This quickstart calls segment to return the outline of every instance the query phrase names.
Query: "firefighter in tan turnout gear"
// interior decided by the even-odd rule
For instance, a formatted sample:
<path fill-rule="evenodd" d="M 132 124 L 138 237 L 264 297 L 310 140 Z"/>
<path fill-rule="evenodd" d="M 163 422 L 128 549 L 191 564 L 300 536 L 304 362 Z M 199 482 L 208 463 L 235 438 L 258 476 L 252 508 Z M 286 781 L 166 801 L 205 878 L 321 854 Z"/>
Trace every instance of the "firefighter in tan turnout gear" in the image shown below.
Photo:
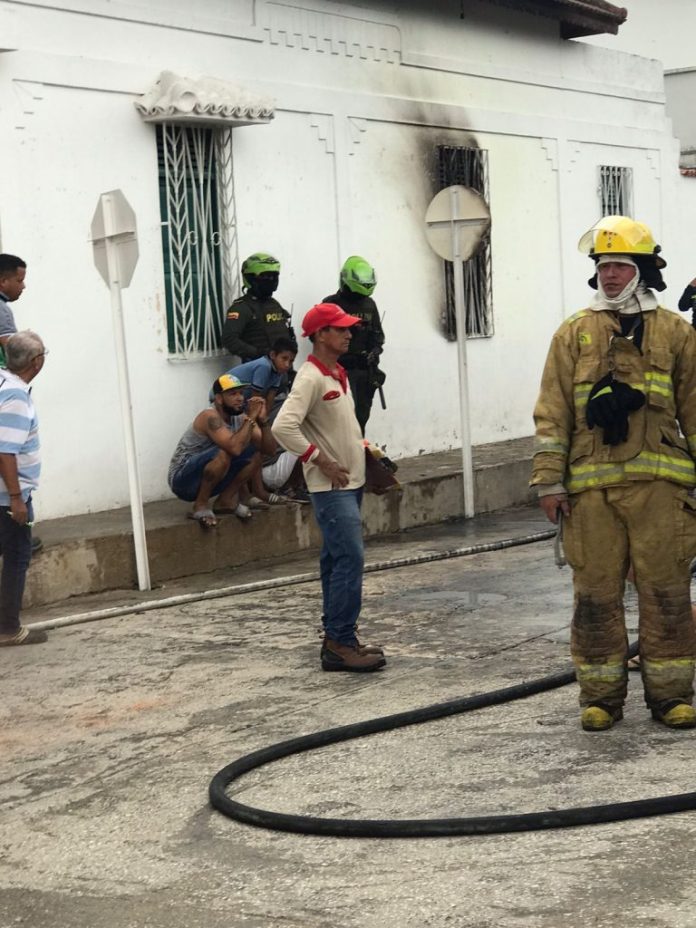
<path fill-rule="evenodd" d="M 695 727 L 696 712 L 692 706 L 696 634 L 691 614 L 689 561 L 696 555 L 696 499 L 691 495 L 696 483 L 696 331 L 681 317 L 659 306 L 653 291 L 665 289 L 660 270 L 666 265 L 648 227 L 627 217 L 609 216 L 600 221 L 580 240 L 579 248 L 595 262 L 596 273 L 589 283 L 599 291 L 591 306 L 565 320 L 553 337 L 535 410 L 536 446 L 531 484 L 537 487 L 542 508 L 554 524 L 562 515 L 565 555 L 573 570 L 575 601 L 570 645 L 580 687 L 581 725 L 587 731 L 606 730 L 621 718 L 627 687 L 627 642 L 623 606 L 625 577 L 632 564 L 639 601 L 639 642 L 645 699 L 653 718 L 674 729 Z"/>

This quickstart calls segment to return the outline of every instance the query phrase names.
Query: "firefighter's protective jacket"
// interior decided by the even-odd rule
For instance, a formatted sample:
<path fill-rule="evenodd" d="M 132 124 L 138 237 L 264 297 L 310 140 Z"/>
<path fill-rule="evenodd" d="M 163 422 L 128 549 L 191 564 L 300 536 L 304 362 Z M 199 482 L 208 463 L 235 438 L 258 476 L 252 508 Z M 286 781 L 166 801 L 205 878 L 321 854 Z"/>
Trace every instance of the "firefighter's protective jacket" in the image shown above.
<path fill-rule="evenodd" d="M 630 481 L 665 479 L 690 488 L 696 486 L 696 332 L 686 321 L 663 307 L 643 314 L 644 328 L 640 349 L 628 338 L 623 337 L 617 316 L 609 311 L 581 310 L 562 324 L 553 337 L 544 370 L 540 394 L 535 408 L 536 442 L 531 485 L 564 485 L 568 493 L 624 484 Z M 585 414 L 588 397 L 593 385 L 612 370 L 614 377 L 645 393 L 646 405 L 630 414 L 628 440 L 616 446 L 605 445 L 601 428 L 587 428 Z"/>

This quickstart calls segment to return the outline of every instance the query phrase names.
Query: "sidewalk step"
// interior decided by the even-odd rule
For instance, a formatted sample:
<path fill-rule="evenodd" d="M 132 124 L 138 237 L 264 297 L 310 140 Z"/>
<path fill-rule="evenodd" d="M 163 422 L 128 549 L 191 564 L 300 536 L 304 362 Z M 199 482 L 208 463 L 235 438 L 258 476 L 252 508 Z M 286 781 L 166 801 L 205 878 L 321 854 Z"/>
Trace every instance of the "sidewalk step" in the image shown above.
<path fill-rule="evenodd" d="M 190 506 L 175 499 L 145 504 L 144 509 L 151 579 L 153 586 L 175 578 L 214 571 L 319 547 L 321 538 L 313 518 L 311 506 L 292 505 L 255 513 L 251 521 L 243 523 L 233 516 L 222 517 L 216 530 L 206 531 L 186 517 Z M 65 600 L 75 595 L 138 587 L 129 508 L 41 522 L 36 530 L 45 545 L 29 568 L 24 603 L 26 608 Z M 366 495 L 362 512 L 366 537 L 376 537 L 464 516 L 461 451 L 455 450 L 400 460 L 398 475 L 403 491 L 380 496 Z M 528 486 L 532 449 L 531 437 L 475 447 L 473 452 L 476 513 L 490 512 L 530 502 Z"/>

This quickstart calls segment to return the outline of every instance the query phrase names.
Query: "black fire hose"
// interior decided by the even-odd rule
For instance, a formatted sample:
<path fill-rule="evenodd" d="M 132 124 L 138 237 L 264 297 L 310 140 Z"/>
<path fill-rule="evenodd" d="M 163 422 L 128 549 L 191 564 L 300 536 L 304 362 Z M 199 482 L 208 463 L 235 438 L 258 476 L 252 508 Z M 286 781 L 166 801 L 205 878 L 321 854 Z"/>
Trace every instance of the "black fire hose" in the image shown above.
<path fill-rule="evenodd" d="M 686 811 L 696 809 L 696 792 L 624 802 L 558 810 L 462 818 L 390 820 L 332 819 L 286 814 L 255 808 L 236 801 L 226 794 L 228 786 L 250 771 L 285 757 L 340 742 L 521 699 L 567 685 L 575 681 L 575 670 L 571 670 L 487 693 L 470 696 L 392 715 L 325 730 L 279 743 L 244 756 L 219 771 L 209 785 L 209 795 L 212 806 L 225 815 L 243 823 L 279 831 L 340 837 L 416 838 L 509 833 L 605 823 Z M 638 652 L 637 642 L 629 650 L 629 658 Z"/>

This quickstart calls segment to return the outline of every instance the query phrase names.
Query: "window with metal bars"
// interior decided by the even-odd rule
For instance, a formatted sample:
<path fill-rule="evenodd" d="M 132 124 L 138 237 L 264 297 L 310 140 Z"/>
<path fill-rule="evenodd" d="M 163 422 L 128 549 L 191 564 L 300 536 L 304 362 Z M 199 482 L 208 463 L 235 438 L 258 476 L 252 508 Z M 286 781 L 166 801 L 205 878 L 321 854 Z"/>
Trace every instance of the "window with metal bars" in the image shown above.
<path fill-rule="evenodd" d="M 221 349 L 221 333 L 227 307 L 232 303 L 233 288 L 238 276 L 232 162 L 232 129 L 182 126 L 162 124 L 157 126 L 157 143 L 168 344 L 170 354 L 180 357 L 216 355 Z"/>
<path fill-rule="evenodd" d="M 477 254 L 464 263 L 464 297 L 466 312 L 467 337 L 491 336 L 493 331 L 491 284 L 491 256 L 490 239 L 486 237 Z M 485 200 L 489 201 L 488 180 L 488 152 L 482 149 L 459 147 L 437 146 L 439 190 L 455 184 L 470 187 L 481 193 Z M 453 265 L 445 260 L 445 305 L 441 314 L 441 322 L 447 340 L 457 340 L 456 328 Z"/>
<path fill-rule="evenodd" d="M 632 216 L 632 169 L 626 167 L 599 165 L 599 192 L 602 216 L 613 215 Z"/>

